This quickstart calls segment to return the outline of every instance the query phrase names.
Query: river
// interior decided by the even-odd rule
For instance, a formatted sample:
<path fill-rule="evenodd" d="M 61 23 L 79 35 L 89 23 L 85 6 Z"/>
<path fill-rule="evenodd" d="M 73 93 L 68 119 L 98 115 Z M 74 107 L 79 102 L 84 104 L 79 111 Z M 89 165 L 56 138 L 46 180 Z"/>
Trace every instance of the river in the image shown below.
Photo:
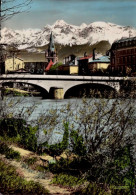
<path fill-rule="evenodd" d="M 4 97 L 4 99 L 1 103 L 2 109 L 1 108 L 1 113 L 5 116 L 11 117 L 13 116 L 18 118 L 19 117 L 24 118 L 27 122 L 33 126 L 38 125 L 39 127 L 39 131 L 37 135 L 38 137 L 38 142 L 43 142 L 49 140 L 50 143 L 58 142 L 62 139 L 64 128 L 63 121 L 69 121 L 76 129 L 77 125 L 75 122 L 75 117 L 77 117 L 79 113 L 84 116 L 85 115 L 90 112 L 93 115 L 94 112 L 96 112 L 96 108 L 103 112 L 103 108 L 100 108 L 101 106 L 106 107 L 108 104 L 108 107 L 112 105 L 116 100 L 114 99 L 98 99 L 92 98 L 84 99 L 76 98 L 60 100 L 48 99 L 43 99 L 40 97 Z M 136 100 L 134 99 L 130 101 L 129 99 L 124 99 L 126 100 L 117 100 L 118 104 L 120 104 L 122 111 L 123 109 L 125 110 L 127 106 L 131 104 L 134 109 L 136 108 Z M 44 132 L 48 132 L 48 135 Z M 82 129 L 81 125 L 83 124 L 79 124 Z"/>

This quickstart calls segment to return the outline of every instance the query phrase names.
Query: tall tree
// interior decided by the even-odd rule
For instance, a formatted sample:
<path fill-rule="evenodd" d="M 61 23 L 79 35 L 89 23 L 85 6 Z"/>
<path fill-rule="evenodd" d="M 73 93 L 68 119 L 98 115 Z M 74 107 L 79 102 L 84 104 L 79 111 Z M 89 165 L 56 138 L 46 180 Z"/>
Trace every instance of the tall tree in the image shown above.
<path fill-rule="evenodd" d="M 27 11 L 30 7 L 30 2 L 33 0 L 0 0 L 0 20 L 1 22 L 10 18 L 17 14 L 22 13 L 20 12 Z"/>
<path fill-rule="evenodd" d="M 33 0 L 0 0 L 0 41 L 1 39 L 1 34 L 2 22 L 14 16 L 15 15 L 25 11 L 28 11 L 30 8 L 30 2 Z M 3 62 L 4 62 L 3 45 L 0 44 L 0 75 L 2 71 Z"/>

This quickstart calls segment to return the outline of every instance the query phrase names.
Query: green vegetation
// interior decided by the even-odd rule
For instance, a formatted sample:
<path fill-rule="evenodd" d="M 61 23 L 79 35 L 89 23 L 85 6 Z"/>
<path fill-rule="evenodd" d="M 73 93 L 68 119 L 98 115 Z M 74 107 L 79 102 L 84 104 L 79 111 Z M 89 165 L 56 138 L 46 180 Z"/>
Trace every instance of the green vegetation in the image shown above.
<path fill-rule="evenodd" d="M 32 151 L 36 151 L 37 149 L 37 140 L 36 135 L 35 135 L 37 131 L 37 127 L 33 127 L 29 125 L 27 125 L 26 121 L 22 119 L 14 118 L 5 118 L 0 120 L 0 128 L 1 126 L 0 136 L 2 136 L 6 138 L 6 139 L 11 138 L 17 138 L 12 140 L 16 141 L 15 140 L 25 148 L 30 150 Z"/>
<path fill-rule="evenodd" d="M 86 153 L 86 147 L 84 143 L 83 136 L 78 134 L 78 131 L 72 130 L 70 136 L 70 137 L 72 141 L 72 149 L 73 153 L 74 153 L 80 156 L 84 156 Z"/>
<path fill-rule="evenodd" d="M 50 68 L 50 71 L 54 71 L 55 70 L 60 66 L 62 65 L 62 62 L 58 62 Z"/>
<path fill-rule="evenodd" d="M 109 187 L 105 184 L 99 184 L 92 182 L 93 183 L 89 183 L 87 186 L 79 188 L 75 193 L 75 194 L 88 195 L 129 195 L 129 190 L 127 189 L 123 189 L 125 188 L 120 187 L 120 189 L 116 189 L 113 187 Z"/>
<path fill-rule="evenodd" d="M 52 181 L 53 184 L 57 184 L 62 185 L 68 187 L 78 186 L 86 182 L 86 180 L 83 180 L 85 179 L 78 177 L 80 178 L 71 175 L 60 173 L 62 174 L 55 175 Z"/>
<path fill-rule="evenodd" d="M 16 151 L 15 152 L 12 148 L 8 148 L 10 147 L 4 142 L 1 142 L 0 140 L 0 154 L 4 154 L 7 159 L 11 159 L 20 160 L 21 158 L 20 153 Z"/>
<path fill-rule="evenodd" d="M 38 158 L 36 157 L 30 157 L 32 158 L 28 158 L 23 161 L 27 164 L 29 165 L 27 166 L 34 165 L 38 160 Z"/>
<path fill-rule="evenodd" d="M 58 156 L 62 153 L 67 149 L 68 145 L 69 134 L 68 123 L 64 123 L 64 132 L 62 141 L 59 143 L 50 145 L 46 142 L 40 145 L 39 148 L 42 147 L 40 148 L 44 147 L 44 152 L 46 152 L 50 154 L 50 155 L 54 157 L 58 155 Z M 41 152 L 39 149 L 39 153 Z"/>
<path fill-rule="evenodd" d="M 12 138 L 16 138 L 19 144 L 28 149 L 37 152 L 41 154 L 45 152 L 54 157 L 56 159 L 52 162 L 42 166 L 36 166 L 36 169 L 40 170 L 44 173 L 47 169 L 56 174 L 52 182 L 58 184 L 71 187 L 72 186 L 76 186 L 77 194 L 92 194 L 96 195 L 109 194 L 114 195 L 118 194 L 120 195 L 133 194 L 136 181 L 135 170 L 136 170 L 134 150 L 134 141 L 135 133 L 134 135 L 135 119 L 135 111 L 132 103 L 132 99 L 123 101 L 119 99 L 101 99 L 101 101 L 95 99 L 88 101 L 84 97 L 82 107 L 76 108 L 77 110 L 72 110 L 70 104 L 58 110 L 52 110 L 44 115 L 41 116 L 37 123 L 37 127 L 33 127 L 27 124 L 25 120 L 14 118 L 5 118 L 0 120 L 0 128 L 1 126 L 0 136 Z M 62 139 L 59 143 L 53 144 L 48 143 L 49 138 L 51 138 L 53 130 L 59 121 L 63 121 L 64 132 Z M 38 147 L 37 142 L 36 134 L 40 125 L 45 128 L 43 130 L 48 139 L 45 143 L 41 143 Z M 37 162 L 37 158 L 33 157 L 25 160 L 28 165 L 33 165 Z M 62 158 L 57 158 L 60 155 L 64 152 L 67 156 Z M 8 150 L 5 145 L 0 148 L 1 151 Z M 12 151 L 10 155 L 14 158 L 17 154 Z"/>
<path fill-rule="evenodd" d="M 7 164 L 1 160 L 0 161 L 0 192 L 5 194 L 25 194 L 23 195 L 30 194 L 35 194 L 39 195 L 43 194 L 44 195 L 49 194 L 47 190 L 46 190 L 38 183 L 31 181 L 27 181 L 17 174 L 15 169 L 14 167 Z"/>

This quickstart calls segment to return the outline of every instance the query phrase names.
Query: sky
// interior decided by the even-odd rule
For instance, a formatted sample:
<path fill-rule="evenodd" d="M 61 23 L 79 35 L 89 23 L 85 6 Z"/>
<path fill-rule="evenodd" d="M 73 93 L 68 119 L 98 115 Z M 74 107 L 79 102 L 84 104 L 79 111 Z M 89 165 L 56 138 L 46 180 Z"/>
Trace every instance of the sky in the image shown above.
<path fill-rule="evenodd" d="M 67 23 L 76 25 L 80 25 L 83 23 L 89 24 L 96 21 L 101 21 L 114 23 L 119 25 L 135 27 L 136 29 L 136 0 L 32 0 L 31 7 L 30 9 L 20 14 L 19 14 L 8 20 L 3 23 L 3 27 L 6 27 L 14 29 L 25 29 L 30 28 L 39 29 L 43 29 L 47 24 L 52 25 L 57 20 L 63 19 Z"/>

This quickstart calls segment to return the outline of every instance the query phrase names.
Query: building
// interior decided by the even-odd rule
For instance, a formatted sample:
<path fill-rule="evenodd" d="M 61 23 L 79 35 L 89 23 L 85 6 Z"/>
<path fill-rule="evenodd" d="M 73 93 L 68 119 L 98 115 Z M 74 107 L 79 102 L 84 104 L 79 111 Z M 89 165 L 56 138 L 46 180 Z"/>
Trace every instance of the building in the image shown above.
<path fill-rule="evenodd" d="M 78 61 L 76 56 L 72 54 L 70 55 L 66 57 L 65 56 L 64 63 L 65 64 L 74 65 L 78 65 Z"/>
<path fill-rule="evenodd" d="M 111 47 L 110 51 L 111 59 L 111 64 L 110 69 L 111 73 L 122 75 L 130 75 L 135 72 L 136 72 L 136 37 L 134 37 L 132 38 L 121 39 L 119 40 L 114 42 Z"/>
<path fill-rule="evenodd" d="M 91 75 L 92 74 L 101 74 L 105 73 L 105 72 L 108 68 L 110 64 L 110 57 L 108 56 L 102 56 L 98 58 L 93 60 L 92 61 L 88 63 L 88 69 Z"/>
<path fill-rule="evenodd" d="M 44 71 L 46 67 L 48 64 L 49 63 L 45 62 L 39 61 L 41 62 L 33 61 L 29 61 L 25 62 L 25 70 L 31 73 L 32 74 L 44 74 Z"/>
<path fill-rule="evenodd" d="M 63 68 L 64 70 L 67 69 L 68 69 L 68 74 L 73 75 L 77 75 L 78 73 L 78 56 L 77 58 L 76 56 L 72 54 L 70 55 L 66 57 L 65 56 Z M 68 68 L 65 68 L 66 67 Z"/>
<path fill-rule="evenodd" d="M 25 67 L 25 65 L 23 59 L 16 57 L 7 57 L 5 61 L 5 73 L 8 73 L 16 71 L 20 69 L 24 69 Z"/>
<path fill-rule="evenodd" d="M 51 61 L 54 63 L 52 64 L 56 64 L 58 61 L 57 52 L 55 48 L 54 40 L 52 32 L 51 31 L 50 39 L 48 47 L 48 49 L 45 53 L 45 58 L 47 59 L 48 63 Z"/>
<path fill-rule="evenodd" d="M 88 63 L 93 59 L 93 55 L 91 53 L 88 57 L 86 54 L 86 53 L 85 51 L 84 57 L 79 58 L 78 61 L 78 74 L 81 75 L 88 75 Z"/>

